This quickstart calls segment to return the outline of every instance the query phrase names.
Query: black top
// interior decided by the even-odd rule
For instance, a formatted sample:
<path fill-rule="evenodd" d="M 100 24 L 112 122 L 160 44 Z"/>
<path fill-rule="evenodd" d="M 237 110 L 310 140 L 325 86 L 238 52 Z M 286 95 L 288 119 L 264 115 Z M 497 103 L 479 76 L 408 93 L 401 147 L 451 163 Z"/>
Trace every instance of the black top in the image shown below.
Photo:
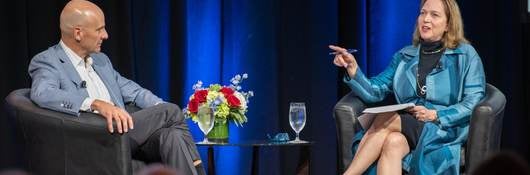
<path fill-rule="evenodd" d="M 443 43 L 442 41 L 430 42 L 421 41 L 420 51 L 420 55 L 418 67 L 418 71 L 416 75 L 417 81 L 417 94 L 421 97 L 425 98 L 426 94 L 426 88 L 430 88 L 425 85 L 427 75 L 437 66 L 440 59 L 444 51 Z"/>

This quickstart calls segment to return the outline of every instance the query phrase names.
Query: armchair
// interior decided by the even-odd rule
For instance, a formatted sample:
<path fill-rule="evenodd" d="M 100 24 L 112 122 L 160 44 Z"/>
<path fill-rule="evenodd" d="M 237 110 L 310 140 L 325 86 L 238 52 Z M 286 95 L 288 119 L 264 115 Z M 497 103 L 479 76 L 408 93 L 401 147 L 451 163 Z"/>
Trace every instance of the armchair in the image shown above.
<path fill-rule="evenodd" d="M 474 108 L 470 121 L 470 125 L 468 139 L 462 150 L 461 163 L 462 172 L 470 173 L 478 164 L 489 156 L 498 151 L 500 147 L 500 141 L 502 128 L 502 124 L 506 99 L 503 93 L 492 85 L 487 84 L 486 89 L 486 94 L 483 100 Z M 353 138 L 356 131 L 361 128 L 356 118 L 367 107 L 360 99 L 350 92 L 350 93 L 341 98 L 334 108 L 334 118 L 336 123 L 338 142 L 338 172 L 343 173 L 351 162 L 353 155 L 351 150 Z"/>
<path fill-rule="evenodd" d="M 129 138 L 127 134 L 110 134 L 107 130 L 107 125 L 105 120 L 96 114 L 90 113 L 82 113 L 80 117 L 75 117 L 62 113 L 41 108 L 35 105 L 29 98 L 30 93 L 30 89 L 21 89 L 11 92 L 6 98 L 11 116 L 15 118 L 24 137 L 26 156 L 26 166 L 31 173 L 38 174 L 50 175 L 67 174 L 92 174 L 127 175 L 132 174 L 133 166 L 131 155 L 131 149 L 129 143 Z M 136 161 L 133 165 L 139 165 Z"/>

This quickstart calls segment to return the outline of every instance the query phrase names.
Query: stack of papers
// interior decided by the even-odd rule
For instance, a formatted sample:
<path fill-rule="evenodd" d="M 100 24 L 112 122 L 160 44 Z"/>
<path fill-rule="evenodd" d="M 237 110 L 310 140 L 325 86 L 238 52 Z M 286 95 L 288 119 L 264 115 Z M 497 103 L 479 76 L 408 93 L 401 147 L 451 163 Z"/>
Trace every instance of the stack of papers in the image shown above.
<path fill-rule="evenodd" d="M 413 103 L 403 103 L 405 104 L 400 104 L 383 106 L 370 108 L 367 108 L 364 110 L 362 115 L 358 117 L 358 120 L 362 127 L 366 130 L 370 127 L 372 123 L 376 116 L 380 113 L 393 112 L 406 109 L 409 108 L 413 107 L 416 105 Z"/>

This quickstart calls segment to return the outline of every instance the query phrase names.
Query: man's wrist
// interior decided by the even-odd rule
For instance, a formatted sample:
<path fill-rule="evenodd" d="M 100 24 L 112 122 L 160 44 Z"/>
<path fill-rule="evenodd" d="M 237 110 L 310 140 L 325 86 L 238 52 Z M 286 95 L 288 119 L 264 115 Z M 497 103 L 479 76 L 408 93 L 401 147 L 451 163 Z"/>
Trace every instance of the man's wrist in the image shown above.
<path fill-rule="evenodd" d="M 84 99 L 81 105 L 79 110 L 82 111 L 91 112 L 93 111 L 91 107 L 91 106 L 95 99 L 93 98 L 88 97 Z"/>
<path fill-rule="evenodd" d="M 105 102 L 101 100 L 95 99 L 90 106 L 92 110 L 93 110 L 97 111 Z"/>

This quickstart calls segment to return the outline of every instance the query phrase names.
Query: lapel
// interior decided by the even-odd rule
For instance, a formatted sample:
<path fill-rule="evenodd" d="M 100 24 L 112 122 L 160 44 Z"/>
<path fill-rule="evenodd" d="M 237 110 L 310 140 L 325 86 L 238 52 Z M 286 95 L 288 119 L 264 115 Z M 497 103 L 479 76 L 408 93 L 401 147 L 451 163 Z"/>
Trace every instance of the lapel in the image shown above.
<path fill-rule="evenodd" d="M 90 54 L 90 57 L 92 57 L 93 62 L 92 66 L 93 68 L 96 72 L 103 82 L 107 87 L 108 89 L 109 85 L 108 83 L 111 80 L 109 76 L 110 73 L 104 69 L 105 63 L 102 61 L 103 60 L 94 54 Z"/>
<path fill-rule="evenodd" d="M 107 64 L 103 61 L 106 59 L 101 58 L 95 54 L 90 54 L 90 57 L 92 57 L 93 62 L 92 66 L 94 70 L 98 75 L 106 87 L 114 104 L 121 106 L 122 104 L 117 102 L 119 102 L 113 87 L 117 87 L 112 85 L 115 85 L 111 83 L 113 82 L 112 73 L 105 69 L 105 64 Z"/>
<path fill-rule="evenodd" d="M 457 62 L 461 60 L 458 59 L 458 55 L 463 54 L 463 51 L 459 48 L 461 47 L 458 47 L 454 49 L 446 49 L 440 60 L 440 67 L 439 69 L 435 69 L 433 73 L 437 73 L 446 69 L 454 67 L 454 66 L 452 65 L 458 64 Z M 454 68 L 458 69 L 458 67 L 456 67 Z"/>
<path fill-rule="evenodd" d="M 65 71 L 65 72 L 70 79 L 75 84 L 78 89 L 81 88 L 81 84 L 82 80 L 79 74 L 76 70 L 70 59 L 69 59 L 64 50 L 60 45 L 61 44 L 58 44 L 54 46 L 54 51 L 55 49 L 56 54 L 60 60 L 62 66 Z"/>
<path fill-rule="evenodd" d="M 403 68 L 403 71 L 405 71 L 405 74 L 412 88 L 414 86 L 416 91 L 416 80 L 417 68 L 419 61 L 419 51 L 418 47 L 412 47 L 402 51 L 402 53 L 407 60 L 410 60 L 406 62 Z"/>
<path fill-rule="evenodd" d="M 448 58 L 450 57 L 449 54 L 445 53 L 441 56 L 441 57 L 438 64 L 440 66 L 434 68 L 429 75 L 435 74 L 444 70 L 448 67 L 451 67 L 453 64 L 451 60 Z"/>

